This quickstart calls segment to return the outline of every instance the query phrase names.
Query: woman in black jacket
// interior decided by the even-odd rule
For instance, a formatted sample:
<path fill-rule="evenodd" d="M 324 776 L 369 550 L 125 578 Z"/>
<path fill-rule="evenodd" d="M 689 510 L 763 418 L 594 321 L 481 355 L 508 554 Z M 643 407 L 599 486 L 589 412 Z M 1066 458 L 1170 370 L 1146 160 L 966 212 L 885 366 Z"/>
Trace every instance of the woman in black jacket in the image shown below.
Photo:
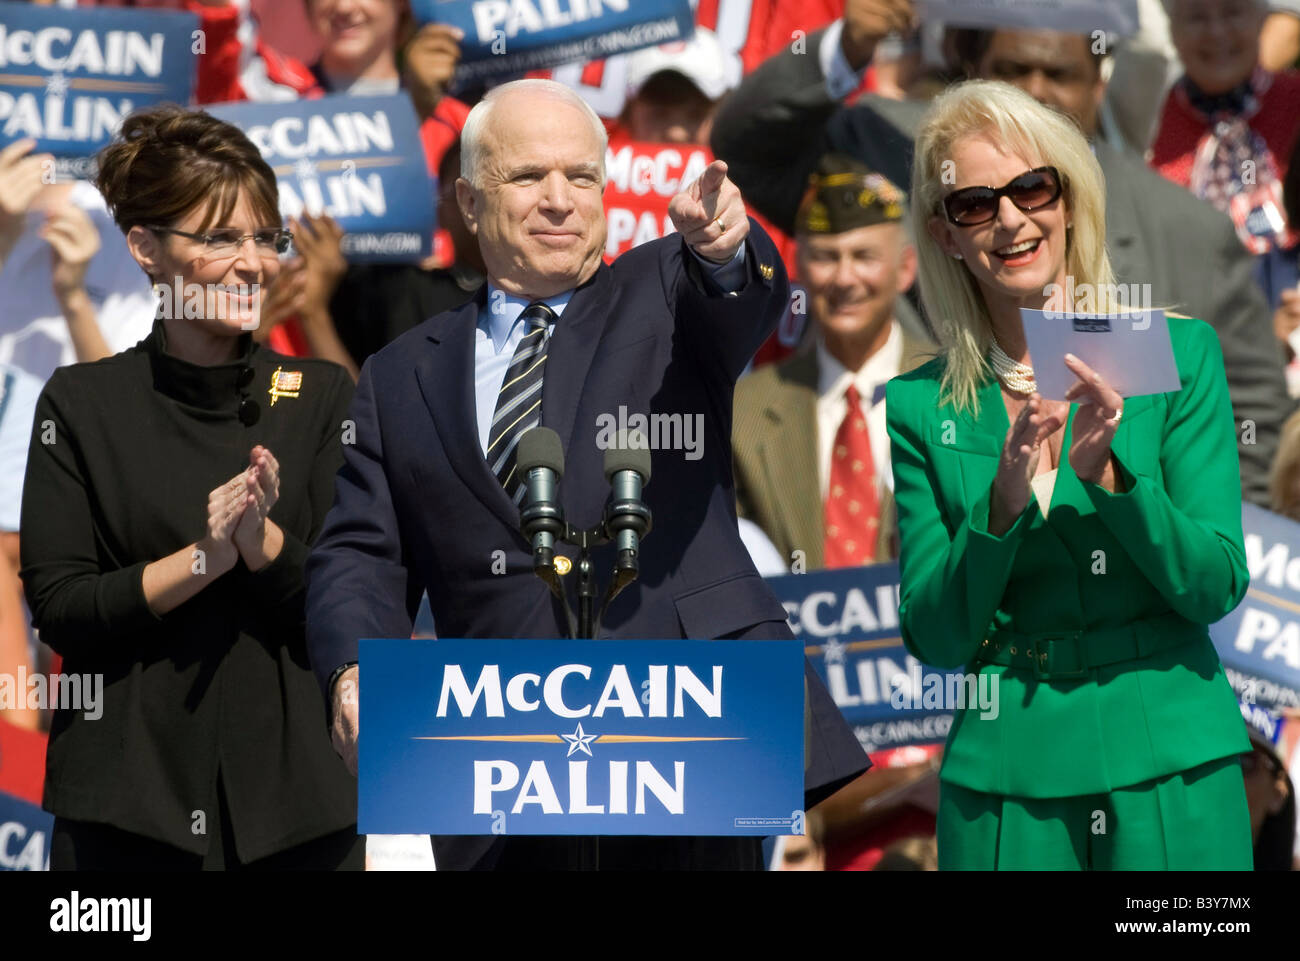
<path fill-rule="evenodd" d="M 303 563 L 331 503 L 353 385 L 338 365 L 277 355 L 253 342 L 264 286 L 274 281 L 290 237 L 281 227 L 274 174 L 240 130 L 200 112 L 165 106 L 132 115 L 99 158 L 98 184 L 135 258 L 161 296 L 152 334 L 133 348 L 98 362 L 60 368 L 38 401 L 24 491 L 21 576 L 40 636 L 63 656 L 66 674 L 102 675 L 102 700 L 92 711 L 62 706 L 53 717 L 43 805 L 55 815 L 51 868 L 361 868 L 365 841 L 356 835 L 356 784 L 328 743 L 322 699 L 306 658 Z"/>

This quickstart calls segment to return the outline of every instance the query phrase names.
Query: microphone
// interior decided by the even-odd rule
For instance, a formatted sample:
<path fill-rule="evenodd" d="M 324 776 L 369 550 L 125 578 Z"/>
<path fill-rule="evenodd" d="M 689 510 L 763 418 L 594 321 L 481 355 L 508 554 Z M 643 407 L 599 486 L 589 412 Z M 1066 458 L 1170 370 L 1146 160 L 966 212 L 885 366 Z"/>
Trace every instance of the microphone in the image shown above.
<path fill-rule="evenodd" d="M 651 511 L 642 499 L 642 492 L 651 480 L 651 457 L 648 444 L 641 431 L 618 431 L 614 445 L 605 451 L 604 470 L 606 479 L 611 485 L 611 495 L 605 510 L 605 526 L 607 532 L 617 543 L 616 571 L 629 571 L 635 577 L 640 541 L 650 530 L 652 525 Z"/>
<path fill-rule="evenodd" d="M 522 434 L 519 440 L 516 455 L 517 468 L 524 472 L 526 487 L 520 518 L 521 531 L 532 547 L 535 570 L 554 566 L 554 547 L 556 539 L 563 536 L 566 527 L 558 497 L 558 482 L 563 477 L 564 465 L 563 446 L 558 434 L 549 428 L 537 427 Z"/>

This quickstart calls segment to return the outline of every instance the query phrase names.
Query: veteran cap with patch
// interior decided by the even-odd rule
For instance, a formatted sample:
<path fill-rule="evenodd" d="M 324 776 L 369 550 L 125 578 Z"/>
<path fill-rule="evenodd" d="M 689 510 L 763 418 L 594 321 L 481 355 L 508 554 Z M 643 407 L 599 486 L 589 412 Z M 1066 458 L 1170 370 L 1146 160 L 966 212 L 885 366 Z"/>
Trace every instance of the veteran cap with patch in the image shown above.
<path fill-rule="evenodd" d="M 816 171 L 811 175 L 796 217 L 796 231 L 820 234 L 835 234 L 880 223 L 899 222 L 903 219 L 906 202 L 905 194 L 889 180 L 852 157 L 839 153 L 830 153 L 823 156 Z"/>

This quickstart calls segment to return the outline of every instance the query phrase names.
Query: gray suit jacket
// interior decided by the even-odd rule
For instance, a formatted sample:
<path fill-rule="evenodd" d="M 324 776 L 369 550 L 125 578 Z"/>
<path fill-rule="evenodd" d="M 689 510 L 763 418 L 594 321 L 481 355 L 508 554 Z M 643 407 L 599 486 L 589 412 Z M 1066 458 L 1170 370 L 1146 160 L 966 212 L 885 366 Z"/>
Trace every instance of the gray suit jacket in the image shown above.
<path fill-rule="evenodd" d="M 1296 406 L 1286 389 L 1281 352 L 1273 333 L 1271 312 L 1253 277 L 1251 259 L 1238 240 L 1229 218 L 1147 168 L 1140 159 L 1098 140 L 1093 146 L 1107 183 L 1107 242 L 1117 283 L 1150 283 L 1153 304 L 1208 321 L 1219 335 L 1237 428 L 1243 498 L 1268 507 L 1268 474 L 1278 446 L 1281 424 Z M 924 103 L 895 101 L 869 94 L 847 109 L 829 98 L 817 53 L 824 32 L 811 34 L 806 54 L 784 51 L 760 65 L 723 104 L 713 124 L 712 149 L 729 164 L 729 174 L 751 204 L 782 230 L 793 232 L 796 210 L 808 178 L 823 153 L 834 150 L 853 155 L 901 186 L 911 187 L 912 137 L 927 107 Z"/>

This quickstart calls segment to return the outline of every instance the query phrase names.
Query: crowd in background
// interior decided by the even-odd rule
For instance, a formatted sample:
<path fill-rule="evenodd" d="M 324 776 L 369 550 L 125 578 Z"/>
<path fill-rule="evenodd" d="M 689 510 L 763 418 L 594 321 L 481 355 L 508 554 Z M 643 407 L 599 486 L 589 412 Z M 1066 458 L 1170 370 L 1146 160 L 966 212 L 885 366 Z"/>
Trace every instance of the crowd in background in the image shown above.
<path fill-rule="evenodd" d="M 1130 38 L 1024 28 L 985 30 L 921 21 L 909 0 L 745 0 L 748 18 L 724 17 L 734 0 L 699 0 L 694 40 L 630 53 L 610 62 L 538 71 L 575 86 L 605 119 L 612 149 L 628 141 L 690 145 L 726 161 L 755 218 L 776 240 L 796 289 L 789 314 L 737 388 L 734 440 L 738 514 L 756 564 L 764 573 L 787 573 L 796 553 L 807 569 L 867 564 L 897 557 L 883 396 L 885 381 L 921 363 L 941 346 L 913 291 L 917 265 L 905 210 L 911 135 L 929 97 L 962 78 L 1003 79 L 1072 117 L 1091 142 L 1107 181 L 1107 244 L 1120 284 L 1147 286 L 1152 305 L 1207 320 L 1219 334 L 1239 435 L 1243 498 L 1300 521 L 1300 161 L 1300 3 L 1288 0 L 1140 0 L 1140 30 Z M 408 91 L 419 117 L 426 163 L 439 184 L 437 235 L 432 256 L 418 263 L 349 266 L 340 249 L 341 228 L 329 216 L 307 214 L 287 224 L 295 237 L 265 304 L 257 339 L 282 354 L 334 361 L 355 377 L 368 356 L 423 320 L 467 301 L 484 281 L 485 265 L 456 205 L 454 183 L 460 168 L 458 135 L 477 94 L 449 95 L 460 51 L 454 27 L 415 24 L 405 0 L 327 0 L 249 5 L 248 0 L 140 0 L 99 6 L 174 7 L 198 13 L 207 38 L 196 85 L 198 103 Z M 108 357 L 142 340 L 153 328 L 155 297 L 94 186 L 86 182 L 46 184 L 30 141 L 0 149 L 0 671 L 58 669 L 29 626 L 19 571 L 21 491 L 36 399 L 56 367 Z M 934 748 L 897 751 L 816 811 L 805 839 L 783 839 L 776 858 L 786 868 L 932 869 L 937 752 Z M 1259 867 L 1290 868 L 1295 843 L 1295 790 L 1277 750 L 1259 737 L 1243 762 Z M 17 709 L 2 720 L 36 729 L 49 720 Z"/>

